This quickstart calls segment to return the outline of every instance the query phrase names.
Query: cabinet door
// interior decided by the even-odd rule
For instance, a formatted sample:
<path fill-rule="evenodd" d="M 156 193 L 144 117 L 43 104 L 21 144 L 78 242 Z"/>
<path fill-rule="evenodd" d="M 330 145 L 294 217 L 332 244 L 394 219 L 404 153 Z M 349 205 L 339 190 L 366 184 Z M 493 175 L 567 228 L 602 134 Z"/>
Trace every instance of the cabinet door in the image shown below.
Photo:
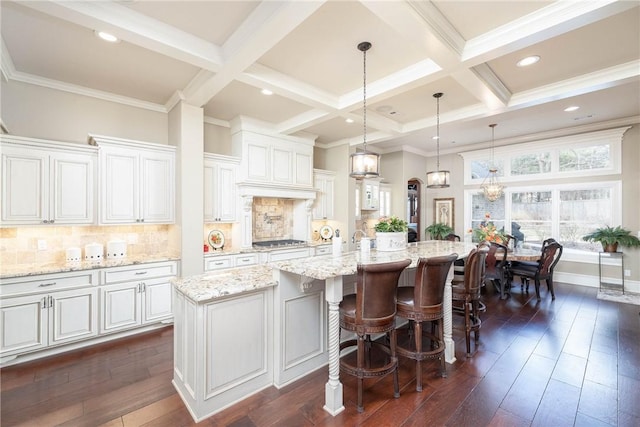
<path fill-rule="evenodd" d="M 309 153 L 295 152 L 295 185 L 304 185 L 309 186 L 313 184 L 313 167 L 312 148 Z"/>
<path fill-rule="evenodd" d="M 141 293 L 142 287 L 139 282 L 104 286 L 100 289 L 102 309 L 100 326 L 101 332 L 110 332 L 133 327 L 140 325 L 142 321 Z"/>
<path fill-rule="evenodd" d="M 334 213 L 334 177 L 316 176 L 314 185 L 316 192 L 316 199 L 314 203 L 313 219 L 333 219 Z"/>
<path fill-rule="evenodd" d="M 65 153 L 53 153 L 51 157 L 50 166 L 52 170 L 51 176 L 52 184 L 52 194 L 50 198 L 51 212 L 50 218 L 56 223 L 71 224 L 89 224 L 94 222 L 94 158 L 88 155 Z"/>
<path fill-rule="evenodd" d="M 217 179 L 216 177 L 217 167 L 215 163 L 205 160 L 204 169 L 204 180 L 203 184 L 204 194 L 203 200 L 204 212 L 204 222 L 215 222 L 217 217 L 216 212 L 217 203 L 215 199 L 216 195 L 216 183 Z"/>
<path fill-rule="evenodd" d="M 248 180 L 264 182 L 268 182 L 271 181 L 270 158 L 270 147 L 267 143 L 252 141 L 248 141 L 246 144 L 246 153 L 247 158 L 242 160 L 247 162 L 247 167 L 246 171 Z"/>
<path fill-rule="evenodd" d="M 100 161 L 101 171 L 101 222 L 106 224 L 115 223 L 132 223 L 139 222 L 139 215 L 138 202 L 139 198 L 138 169 L 138 154 L 133 150 L 119 148 L 101 147 Z"/>
<path fill-rule="evenodd" d="M 290 149 L 281 148 L 277 147 L 273 147 L 272 154 L 273 158 L 272 171 L 272 182 L 280 184 L 293 184 L 293 172 L 292 168 L 293 162 L 293 151 Z"/>
<path fill-rule="evenodd" d="M 163 279 L 148 280 L 143 283 L 144 309 L 144 314 L 143 323 L 148 323 L 171 318 L 173 314 L 172 307 L 172 286 L 167 277 Z"/>
<path fill-rule="evenodd" d="M 223 221 L 232 222 L 236 220 L 236 204 L 237 200 L 236 195 L 236 180 L 237 166 L 232 164 L 219 163 L 218 166 L 216 187 L 218 211 L 217 213 L 218 221 Z"/>
<path fill-rule="evenodd" d="M 2 152 L 2 222 L 6 224 L 39 224 L 48 219 L 48 190 L 45 185 L 48 174 L 48 155 L 41 151 L 3 147 Z"/>
<path fill-rule="evenodd" d="M 379 196 L 380 186 L 379 182 L 375 181 L 363 180 L 362 183 L 362 203 L 361 210 L 379 210 Z"/>
<path fill-rule="evenodd" d="M 52 293 L 50 299 L 52 303 L 50 310 L 51 312 L 51 335 L 50 344 L 58 344 L 76 341 L 92 337 L 98 335 L 98 302 L 98 293 L 97 288 L 90 288 Z"/>
<path fill-rule="evenodd" d="M 7 356 L 42 349 L 48 345 L 48 323 L 47 296 L 33 296 L 0 299 L 0 356 Z"/>
<path fill-rule="evenodd" d="M 379 212 L 381 217 L 387 217 L 391 215 L 391 185 L 382 184 L 380 185 L 379 208 Z"/>
<path fill-rule="evenodd" d="M 141 206 L 140 221 L 147 223 L 172 223 L 175 221 L 174 196 L 175 192 L 174 161 L 175 156 L 171 154 L 146 152 L 141 154 L 140 161 L 141 174 L 140 181 Z"/>

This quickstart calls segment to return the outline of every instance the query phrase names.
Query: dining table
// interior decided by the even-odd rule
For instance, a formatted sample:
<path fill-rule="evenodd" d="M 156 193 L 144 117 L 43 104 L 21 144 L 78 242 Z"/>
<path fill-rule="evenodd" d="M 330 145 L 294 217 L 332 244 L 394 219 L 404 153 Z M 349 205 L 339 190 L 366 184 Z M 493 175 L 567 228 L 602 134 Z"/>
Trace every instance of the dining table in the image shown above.
<path fill-rule="evenodd" d="M 506 299 L 511 286 L 512 275 L 510 271 L 512 261 L 513 262 L 537 262 L 541 256 L 541 252 L 539 249 L 525 248 L 519 248 L 517 247 L 512 250 L 508 250 L 506 254 L 507 262 L 504 267 L 505 269 L 504 279 L 506 283 L 500 283 L 500 299 Z M 497 253 L 497 259 L 499 256 Z"/>

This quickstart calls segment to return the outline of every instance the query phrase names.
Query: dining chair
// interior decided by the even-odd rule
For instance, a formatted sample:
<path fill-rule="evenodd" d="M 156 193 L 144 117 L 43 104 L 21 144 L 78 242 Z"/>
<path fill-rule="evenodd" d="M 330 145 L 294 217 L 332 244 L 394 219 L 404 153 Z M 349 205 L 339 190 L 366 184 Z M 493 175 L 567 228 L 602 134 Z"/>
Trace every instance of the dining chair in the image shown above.
<path fill-rule="evenodd" d="M 397 291 L 397 317 L 408 319 L 408 325 L 398 329 L 398 335 L 397 354 L 416 361 L 416 391 L 422 391 L 422 370 L 421 361 L 429 359 L 440 359 L 440 373 L 442 377 L 446 377 L 445 359 L 445 345 L 443 336 L 444 328 L 443 319 L 444 315 L 443 304 L 445 283 L 452 264 L 457 258 L 457 253 L 446 256 L 427 258 L 420 258 L 416 269 L 414 286 L 407 286 L 399 287 Z M 422 328 L 430 323 L 430 332 Z"/>
<path fill-rule="evenodd" d="M 500 298 L 505 300 L 507 289 L 507 267 L 508 263 L 507 256 L 508 251 L 507 246 L 495 242 L 491 242 L 486 258 L 485 273 L 485 281 L 491 281 L 496 289 L 500 292 Z"/>
<path fill-rule="evenodd" d="M 339 322 L 342 329 L 355 333 L 358 338 L 345 341 L 340 344 L 340 350 L 356 346 L 356 364 L 353 363 L 353 357 L 345 356 L 340 359 L 340 368 L 343 373 L 357 377 L 357 412 L 363 412 L 363 378 L 381 377 L 393 372 L 394 378 L 394 397 L 399 397 L 398 373 L 398 361 L 396 353 L 396 331 L 395 327 L 396 305 L 396 292 L 400 276 L 406 267 L 410 265 L 411 259 L 375 264 L 357 264 L 356 293 L 345 296 L 339 306 Z M 382 363 L 372 363 L 371 353 L 372 349 L 380 350 L 387 355 Z M 371 341 L 371 334 L 382 334 L 386 334 L 389 342 Z"/>
<path fill-rule="evenodd" d="M 535 285 L 536 295 L 537 299 L 540 300 L 540 284 L 541 280 L 545 280 L 548 288 L 552 296 L 552 300 L 556 300 L 553 285 L 553 275 L 554 269 L 559 261 L 563 251 L 563 246 L 554 240 L 543 246 L 541 258 L 535 263 L 520 263 L 516 264 L 510 268 L 511 275 L 521 277 L 521 282 L 528 292 L 529 280 L 533 280 Z"/>
<path fill-rule="evenodd" d="M 511 261 L 509 264 L 508 273 L 507 275 L 508 287 L 510 290 L 513 277 L 513 274 L 510 272 L 514 269 L 521 269 L 525 268 L 529 269 L 533 269 L 537 268 L 540 258 L 536 261 Z M 555 238 L 547 238 L 542 242 L 540 259 L 542 255 L 546 246 L 551 243 L 556 242 Z M 525 292 L 525 284 L 529 285 L 528 284 L 528 281 L 521 281 L 521 291 Z M 526 292 L 528 292 L 528 286 L 526 288 Z"/>
<path fill-rule="evenodd" d="M 477 248 L 473 249 L 469 254 L 466 260 L 464 278 L 464 282 L 452 282 L 452 303 L 460 308 L 457 312 L 461 312 L 464 316 L 467 357 L 472 357 L 471 348 L 471 332 L 474 331 L 474 335 L 476 350 L 479 339 L 479 331 L 481 324 L 479 305 L 480 299 L 480 292 L 484 279 L 486 256 L 489 250 L 488 245 L 480 244 Z"/>

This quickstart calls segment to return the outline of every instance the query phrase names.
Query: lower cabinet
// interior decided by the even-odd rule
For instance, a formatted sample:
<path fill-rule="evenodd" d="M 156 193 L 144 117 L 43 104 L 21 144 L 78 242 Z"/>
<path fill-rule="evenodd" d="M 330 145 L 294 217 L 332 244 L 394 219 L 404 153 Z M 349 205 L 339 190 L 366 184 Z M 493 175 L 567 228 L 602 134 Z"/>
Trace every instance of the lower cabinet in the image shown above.
<path fill-rule="evenodd" d="M 122 267 L 105 272 L 105 281 L 124 281 L 120 283 L 106 284 L 100 287 L 102 315 L 100 325 L 100 332 L 105 333 L 138 327 L 144 325 L 170 319 L 173 315 L 172 308 L 172 297 L 173 293 L 170 279 L 175 276 L 175 263 L 167 263 L 154 265 L 137 267 Z M 131 281 L 132 277 L 138 279 Z"/>
<path fill-rule="evenodd" d="M 39 350 L 52 346 L 74 342 L 97 336 L 98 290 L 93 287 L 44 294 L 4 298 L 0 302 L 0 356 L 4 357 Z"/>
<path fill-rule="evenodd" d="M 155 263 L 30 276 L 0 280 L 0 361 L 0 365 L 12 364 L 45 356 L 123 335 L 135 333 L 135 328 L 152 327 L 154 323 L 172 321 L 173 288 L 169 280 L 177 274 L 177 261 Z"/>
<path fill-rule="evenodd" d="M 102 316 L 100 328 L 101 332 L 108 332 L 135 327 L 171 318 L 172 314 L 172 287 L 167 279 L 154 279 L 149 281 L 111 285 L 104 286 L 100 289 L 102 305 Z"/>

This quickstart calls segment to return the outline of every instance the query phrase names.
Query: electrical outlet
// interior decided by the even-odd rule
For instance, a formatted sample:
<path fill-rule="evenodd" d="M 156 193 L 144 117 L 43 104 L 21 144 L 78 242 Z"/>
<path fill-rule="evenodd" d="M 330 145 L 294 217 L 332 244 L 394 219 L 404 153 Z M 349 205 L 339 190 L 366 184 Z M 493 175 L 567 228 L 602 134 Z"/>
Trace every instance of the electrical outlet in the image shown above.
<path fill-rule="evenodd" d="M 47 249 L 47 241 L 42 239 L 39 239 L 37 242 L 37 246 L 39 251 L 43 251 Z"/>
<path fill-rule="evenodd" d="M 624 272 L 624 276 L 626 277 L 630 277 L 631 275 L 631 270 L 629 269 L 625 269 Z"/>

